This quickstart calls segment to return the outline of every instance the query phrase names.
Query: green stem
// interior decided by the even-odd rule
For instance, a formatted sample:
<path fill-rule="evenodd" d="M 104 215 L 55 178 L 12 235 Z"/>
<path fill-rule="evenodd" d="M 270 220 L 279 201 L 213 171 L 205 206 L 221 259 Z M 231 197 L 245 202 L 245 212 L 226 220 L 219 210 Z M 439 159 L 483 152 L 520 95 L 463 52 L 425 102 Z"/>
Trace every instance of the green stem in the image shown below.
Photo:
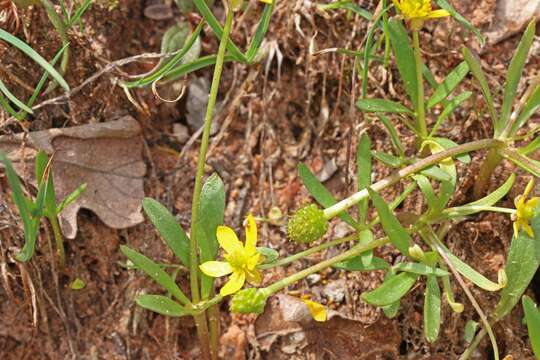
<path fill-rule="evenodd" d="M 283 279 L 261 290 L 266 292 L 269 296 L 292 284 L 314 273 L 316 273 L 337 263 L 359 255 L 362 253 L 386 244 L 390 242 L 388 236 L 365 244 L 359 244 L 354 246 L 353 248 L 327 260 L 321 262 L 294 274 Z"/>
<path fill-rule="evenodd" d="M 483 197 L 488 187 L 493 173 L 495 169 L 501 162 L 503 158 L 498 152 L 497 149 L 493 148 L 488 153 L 486 158 L 482 164 L 479 171 L 477 179 L 474 186 L 474 198 L 479 199 Z"/>
<path fill-rule="evenodd" d="M 51 225 L 53 232 L 55 240 L 56 251 L 58 256 L 59 268 L 61 271 L 65 266 L 65 252 L 62 234 L 59 226 L 58 221 L 56 216 L 50 216 L 48 219 Z"/>
<path fill-rule="evenodd" d="M 419 30 L 414 30 L 412 34 L 413 36 L 413 42 L 415 61 L 416 67 L 417 89 L 417 95 L 418 95 L 416 107 L 417 122 L 416 124 L 422 138 L 421 140 L 425 139 L 428 136 L 425 114 L 424 94 L 423 73 L 423 65 L 419 41 Z"/>
<path fill-rule="evenodd" d="M 226 50 L 233 22 L 233 13 L 231 9 L 227 8 L 226 19 L 218 51 L 208 103 L 197 166 L 192 204 L 191 230 L 190 249 L 190 280 L 192 299 L 194 303 L 198 303 L 200 300 L 198 258 L 198 251 L 199 247 L 196 229 L 198 225 L 199 217 L 200 198 L 202 189 L 206 157 L 208 149 L 211 126 L 224 64 Z M 206 314 L 203 313 L 194 317 L 197 327 L 202 350 L 203 358 L 208 358 L 217 359 L 217 344 L 210 349 L 210 345 L 208 333 L 208 324 L 206 320 Z M 211 329 L 216 330 L 217 326 L 211 325 Z M 218 338 L 218 334 L 212 334 L 212 337 Z"/>
<path fill-rule="evenodd" d="M 354 234 L 349 236 L 333 240 L 314 247 L 310 248 L 306 250 L 292 255 L 275 262 L 259 266 L 259 269 L 263 270 L 286 265 L 297 260 L 304 258 L 318 252 L 328 248 L 334 246 L 354 240 L 358 240 L 358 235 Z"/>
<path fill-rule="evenodd" d="M 447 158 L 451 158 L 461 154 L 488 148 L 493 148 L 501 144 L 500 140 L 492 139 L 485 139 L 483 140 L 475 141 L 460 145 L 434 154 L 418 161 L 377 182 L 371 186 L 371 189 L 377 192 L 397 183 L 401 180 L 426 168 L 436 164 Z M 367 189 L 363 189 L 347 198 L 324 210 L 324 215 L 326 219 L 330 219 L 342 212 L 355 205 L 360 201 L 368 197 L 368 193 Z"/>

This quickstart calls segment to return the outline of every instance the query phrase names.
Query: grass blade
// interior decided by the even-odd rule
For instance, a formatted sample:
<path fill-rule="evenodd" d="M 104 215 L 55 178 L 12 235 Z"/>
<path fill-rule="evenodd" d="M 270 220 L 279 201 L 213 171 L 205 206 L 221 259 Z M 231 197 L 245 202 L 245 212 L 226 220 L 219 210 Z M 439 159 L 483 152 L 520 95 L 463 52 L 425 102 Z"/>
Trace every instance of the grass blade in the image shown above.
<path fill-rule="evenodd" d="M 24 53 L 41 66 L 44 70 L 48 72 L 55 81 L 67 91 L 70 90 L 69 86 L 60 74 L 40 55 L 33 49 L 28 45 L 16 37 L 4 30 L 0 28 L 0 39 L 5 41 L 11 44 L 17 48 Z"/>
<path fill-rule="evenodd" d="M 33 112 L 31 108 L 30 108 L 25 104 L 9 91 L 3 82 L 0 79 L 0 92 L 2 92 L 7 98 L 9 100 L 20 109 L 26 112 L 33 114 Z"/>
<path fill-rule="evenodd" d="M 252 62 L 256 56 L 267 32 L 269 27 L 270 22 L 273 12 L 275 6 L 275 2 L 272 2 L 272 4 L 267 4 L 264 9 L 262 14 L 261 19 L 255 33 L 254 37 L 248 50 L 247 51 L 245 56 L 248 62 Z"/>

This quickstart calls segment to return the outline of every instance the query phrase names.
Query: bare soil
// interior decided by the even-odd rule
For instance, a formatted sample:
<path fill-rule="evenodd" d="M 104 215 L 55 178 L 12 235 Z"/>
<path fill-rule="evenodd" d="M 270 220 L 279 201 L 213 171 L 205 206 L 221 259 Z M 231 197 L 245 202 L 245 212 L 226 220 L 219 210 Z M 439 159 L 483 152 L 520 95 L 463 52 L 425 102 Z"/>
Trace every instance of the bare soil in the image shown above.
<path fill-rule="evenodd" d="M 331 170 L 326 184 L 338 198 L 354 191 L 354 152 L 358 134 L 367 131 L 376 150 L 391 150 L 388 136 L 380 123 L 364 116 L 351 105 L 360 92 L 358 81 L 353 82 L 353 59 L 334 53 L 310 55 L 309 48 L 359 48 L 365 35 L 367 22 L 340 11 L 323 14 L 299 1 L 279 1 L 267 40 L 284 55 L 281 63 L 276 57 L 254 66 L 226 65 L 220 96 L 223 104 L 216 118 L 217 132 L 212 138 L 207 171 L 219 173 L 227 187 L 226 223 L 242 232 L 242 219 L 248 212 L 264 218 L 275 205 L 286 215 L 310 199 L 297 174 L 296 165 L 303 160 L 316 174 Z M 119 246 L 124 243 L 159 261 L 173 261 L 173 257 L 148 222 L 123 230 L 108 229 L 91 211 L 80 212 L 78 237 L 66 244 L 68 268 L 59 273 L 52 268 L 47 225 L 43 226 L 35 258 L 25 265 L 13 261 L 14 249 L 23 246 L 22 230 L 4 178 L 0 177 L 0 265 L 3 278 L 0 288 L 0 359 L 198 359 L 198 351 L 194 325 L 188 318 L 168 319 L 138 308 L 133 302 L 137 293 L 161 291 L 140 273 L 125 270 Z M 340 314 L 324 324 L 287 322 L 280 318 L 279 297 L 271 300 L 265 313 L 259 317 L 229 314 L 227 301 L 222 304 L 222 357 L 230 359 L 455 359 L 467 347 L 462 333 L 467 319 L 479 319 L 459 287 L 455 288 L 458 300 L 467 305 L 460 316 L 444 306 L 442 331 L 438 341 L 431 345 L 424 340 L 422 330 L 423 285 L 417 287 L 403 299 L 399 316 L 389 321 L 382 312 L 362 302 L 360 293 L 376 287 L 382 279 L 382 273 L 346 273 L 327 269 L 316 284 L 301 282 L 289 289 L 290 294 L 310 294 Z M 158 101 L 147 88 L 132 93 L 140 107 L 133 106 L 115 81 L 151 69 L 155 60 L 146 60 L 108 72 L 59 105 L 45 106 L 23 125 L 30 131 L 108 121 L 129 114 L 142 124 L 148 170 L 145 180 L 146 195 L 158 199 L 174 212 L 185 229 L 189 226 L 191 195 L 198 144 L 188 145 L 173 135 L 173 124 L 188 126 L 184 101 L 172 104 Z M 176 20 L 150 20 L 142 14 L 148 2 L 121 0 L 113 7 L 99 1 L 84 17 L 85 31 L 70 31 L 72 57 L 66 78 L 73 88 L 114 60 L 147 52 L 158 52 L 162 35 Z M 492 279 L 503 265 L 511 237 L 511 221 L 506 215 L 482 214 L 455 225 L 445 241 L 455 254 Z M 462 60 L 459 49 L 474 39 L 453 21 L 431 22 L 421 35 L 426 61 L 439 80 Z M 445 135 L 458 143 L 490 137 L 491 129 L 480 95 L 475 95 L 443 128 Z M 42 74 L 39 67 L 12 48 L 0 42 L 0 75 L 17 96 L 28 97 L 30 88 Z M 43 9 L 18 10 L 23 25 L 15 33 L 45 57 L 50 59 L 61 44 Z M 502 354 L 512 354 L 515 359 L 533 359 L 520 309 L 516 309 L 509 317 L 494 327 Z M 487 48 L 481 57 L 494 91 L 499 91 L 519 35 Z M 375 65 L 370 70 L 370 97 L 402 98 L 404 93 L 396 69 Z M 283 257 L 305 247 L 287 241 L 285 226 L 261 223 L 260 244 L 276 248 Z M 484 153 L 475 153 L 470 167 L 459 166 L 459 185 L 452 204 L 469 202 L 477 170 Z M 265 272 L 264 280 L 266 284 L 348 247 L 344 245 L 282 268 Z M 234 27 L 234 41 L 245 46 L 257 20 L 256 11 Z M 484 309 L 491 310 L 499 297 L 470 287 Z M 520 172 L 506 162 L 498 170 L 491 187 L 499 186 L 511 172 Z M 399 211 L 418 212 L 422 205 L 421 195 L 415 193 Z M 214 53 L 218 43 L 207 28 L 202 39 L 204 53 Z M 395 124 L 409 152 L 415 151 L 412 134 L 400 123 Z M 342 301 L 332 301 L 325 295 L 328 284 L 334 284 L 346 294 Z M 473 13 L 477 25 L 486 25 L 493 2 L 484 2 L 485 14 Z M 6 126 L 0 120 L 0 134 L 19 133 L 24 127 L 13 122 Z M 391 262 L 397 259 L 397 252 L 386 246 L 376 254 Z M 501 204 L 510 207 L 524 184 L 524 179 Z M 86 287 L 78 292 L 68 286 L 76 276 L 86 281 Z M 211 69 L 205 69 L 182 80 L 188 83 L 199 77 L 211 78 Z M 334 222 L 327 238 L 342 235 L 348 230 Z M 540 57 L 533 53 L 527 68 L 528 76 L 539 66 Z M 375 179 L 386 177 L 391 170 L 379 164 L 375 168 Z M 492 358 L 486 341 L 478 354 L 478 359 Z M 389 199 L 404 188 L 399 185 L 383 194 Z M 477 90 L 477 85 L 469 78 L 462 87 Z M 538 285 L 532 284 L 529 295 L 540 294 Z M 179 282 L 187 290 L 186 274 L 181 274 Z M 362 1 L 361 5 L 373 10 L 372 2 Z M 161 89 L 174 97 L 174 87 Z M 61 95 L 58 89 L 50 97 Z"/>

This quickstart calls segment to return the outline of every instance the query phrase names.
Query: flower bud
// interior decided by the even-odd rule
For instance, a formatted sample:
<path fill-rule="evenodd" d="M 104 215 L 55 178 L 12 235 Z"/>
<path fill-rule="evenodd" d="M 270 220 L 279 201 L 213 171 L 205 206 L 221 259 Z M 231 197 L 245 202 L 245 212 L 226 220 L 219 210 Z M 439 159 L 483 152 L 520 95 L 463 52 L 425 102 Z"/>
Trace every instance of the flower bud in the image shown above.
<path fill-rule="evenodd" d="M 425 254 L 423 250 L 421 249 L 419 245 L 415 244 L 411 247 L 410 246 L 408 250 L 411 258 L 420 262 L 423 262 L 425 259 Z"/>
<path fill-rule="evenodd" d="M 324 212 L 314 204 L 310 204 L 298 210 L 291 218 L 288 223 L 288 235 L 291 240 L 301 243 L 309 243 L 322 238 L 327 231 L 328 227 L 328 221 L 324 216 Z"/>
<path fill-rule="evenodd" d="M 507 287 L 506 286 L 508 282 L 508 278 L 506 273 L 504 269 L 500 269 L 498 272 L 498 283 L 501 288 Z"/>
<path fill-rule="evenodd" d="M 263 290 L 255 288 L 247 288 L 249 289 L 244 289 L 236 293 L 232 298 L 230 306 L 230 310 L 235 313 L 249 314 L 250 313 L 261 314 L 264 310 L 268 296 Z"/>

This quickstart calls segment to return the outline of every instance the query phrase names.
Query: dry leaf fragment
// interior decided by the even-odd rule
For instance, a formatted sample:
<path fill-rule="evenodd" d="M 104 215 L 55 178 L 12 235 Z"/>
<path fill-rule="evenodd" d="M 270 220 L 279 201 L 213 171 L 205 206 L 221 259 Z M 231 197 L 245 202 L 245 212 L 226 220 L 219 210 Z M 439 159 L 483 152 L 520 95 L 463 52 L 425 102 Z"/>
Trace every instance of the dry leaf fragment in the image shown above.
<path fill-rule="evenodd" d="M 62 199 L 83 183 L 87 183 L 87 189 L 79 199 L 64 209 L 59 218 L 63 234 L 68 238 L 75 238 L 77 231 L 77 214 L 80 208 L 90 209 L 109 227 L 118 229 L 132 226 L 142 222 L 141 203 L 144 197 L 143 179 L 146 169 L 142 156 L 143 143 L 140 134 L 141 129 L 137 121 L 128 115 L 115 121 L 80 126 L 62 129 L 53 129 L 42 131 L 0 137 L 0 151 L 6 152 L 9 158 L 13 161 L 15 169 L 22 178 L 34 184 L 33 173 L 33 160 L 38 151 L 42 150 L 50 155 L 55 154 L 52 168 L 57 198 Z"/>

